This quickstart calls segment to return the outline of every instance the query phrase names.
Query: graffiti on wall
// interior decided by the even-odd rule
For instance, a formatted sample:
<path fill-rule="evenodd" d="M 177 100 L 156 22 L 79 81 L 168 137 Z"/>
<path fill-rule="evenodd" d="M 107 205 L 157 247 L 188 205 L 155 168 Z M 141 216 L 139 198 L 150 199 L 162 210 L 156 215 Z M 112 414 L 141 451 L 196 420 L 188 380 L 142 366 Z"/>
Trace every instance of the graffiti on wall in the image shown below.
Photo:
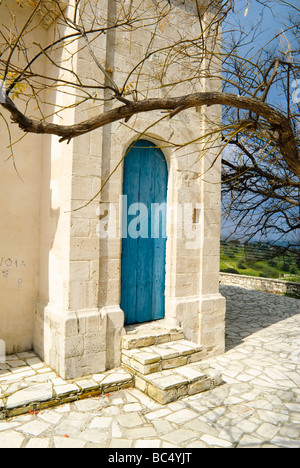
<path fill-rule="evenodd" d="M 0 283 L 11 279 L 15 282 L 15 286 L 19 287 L 23 284 L 22 271 L 26 267 L 26 262 L 22 259 L 4 256 L 0 256 Z"/>

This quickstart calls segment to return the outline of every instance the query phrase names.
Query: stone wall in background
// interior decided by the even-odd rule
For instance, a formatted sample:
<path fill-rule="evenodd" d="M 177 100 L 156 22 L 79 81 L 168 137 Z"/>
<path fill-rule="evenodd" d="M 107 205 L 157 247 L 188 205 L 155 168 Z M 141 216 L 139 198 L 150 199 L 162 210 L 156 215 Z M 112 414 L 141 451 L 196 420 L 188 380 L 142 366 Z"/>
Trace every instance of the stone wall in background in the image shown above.
<path fill-rule="evenodd" d="M 266 278 L 232 274 L 226 273 L 220 273 L 220 283 L 223 285 L 234 285 L 249 289 L 258 290 L 275 294 L 284 294 L 286 293 L 296 295 L 300 297 L 300 283 L 296 283 L 273 279 Z"/>

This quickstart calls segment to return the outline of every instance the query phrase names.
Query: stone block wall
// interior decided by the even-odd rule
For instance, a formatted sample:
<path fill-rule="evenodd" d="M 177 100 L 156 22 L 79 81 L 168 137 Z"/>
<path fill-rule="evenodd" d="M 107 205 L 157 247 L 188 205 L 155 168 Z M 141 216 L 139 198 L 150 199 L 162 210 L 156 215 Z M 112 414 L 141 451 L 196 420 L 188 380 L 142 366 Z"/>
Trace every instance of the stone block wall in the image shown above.
<path fill-rule="evenodd" d="M 19 186 L 7 203 L 5 195 L 16 187 L 12 166 L 7 171 L 7 185 L 1 185 L 1 206 L 10 206 L 10 213 L 4 212 L 4 229 L 0 232 L 1 246 L 0 261 L 23 261 L 27 269 L 22 283 L 16 283 L 10 291 L 5 279 L 0 294 L 0 311 L 3 319 L 0 338 L 8 343 L 8 352 L 33 349 L 64 378 L 73 378 L 109 369 L 119 364 L 121 336 L 124 332 L 124 313 L 120 308 L 121 268 L 121 227 L 118 221 L 114 237 L 99 238 L 99 222 L 104 213 L 115 209 L 119 221 L 123 179 L 123 160 L 131 143 L 139 137 L 150 140 L 162 149 L 168 165 L 168 206 L 190 204 L 188 219 L 179 222 L 170 215 L 167 221 L 167 245 L 165 307 L 166 311 L 165 324 L 182 328 L 187 338 L 200 344 L 212 355 L 224 351 L 225 300 L 219 292 L 220 181 L 221 163 L 217 158 L 218 150 L 205 148 L 198 140 L 211 125 L 221 120 L 221 108 L 215 106 L 208 109 L 183 112 L 171 118 L 157 111 L 131 118 L 129 122 L 118 122 L 72 140 L 69 144 L 59 142 L 55 136 L 29 136 L 18 154 L 27 185 Z M 153 19 L 156 9 L 168 3 L 135 0 L 126 6 L 139 7 L 140 14 L 149 18 L 136 29 L 125 28 L 101 34 L 91 44 L 94 53 L 114 80 L 122 85 L 127 76 L 148 50 L 168 46 L 178 38 L 199 37 L 200 29 L 194 1 L 175 1 L 176 10 L 158 25 Z M 213 81 L 205 77 L 192 85 L 185 80 L 188 68 L 174 62 L 165 67 L 165 75 L 157 73 L 168 57 L 156 53 L 143 66 L 141 72 L 133 73 L 131 77 L 142 97 L 161 97 L 207 90 L 219 90 L 221 83 L 216 64 L 216 76 Z M 63 86 L 57 95 L 50 93 L 48 97 L 55 105 L 54 109 L 67 108 L 61 116 L 53 116 L 53 122 L 76 123 L 111 108 L 110 91 L 98 91 L 103 101 L 76 107 L 81 96 L 70 95 Z M 81 40 L 72 42 L 65 48 L 57 51 L 56 63 L 64 63 L 63 78 L 68 79 L 67 66 L 91 84 L 101 73 Z M 123 2 L 113 0 L 93 1 L 87 3 L 104 23 L 122 14 Z M 58 69 L 42 63 L 41 73 L 60 76 Z M 41 33 L 48 40 L 53 37 L 54 25 Z M 194 238 L 185 232 L 186 223 L 198 234 Z M 53 108 L 45 106 L 45 115 L 53 115 Z M 63 26 L 57 26 L 61 35 L 66 33 Z M 178 85 L 167 87 L 175 77 Z M 105 181 L 105 188 L 99 192 Z M 92 13 L 86 21 L 91 21 Z"/>
<path fill-rule="evenodd" d="M 249 289 L 259 290 L 265 292 L 276 294 L 284 294 L 286 293 L 293 294 L 300 297 L 300 284 L 281 280 L 266 278 L 256 277 L 243 275 L 239 275 L 226 273 L 220 273 L 220 283 L 224 285 L 234 285 L 242 287 Z"/>

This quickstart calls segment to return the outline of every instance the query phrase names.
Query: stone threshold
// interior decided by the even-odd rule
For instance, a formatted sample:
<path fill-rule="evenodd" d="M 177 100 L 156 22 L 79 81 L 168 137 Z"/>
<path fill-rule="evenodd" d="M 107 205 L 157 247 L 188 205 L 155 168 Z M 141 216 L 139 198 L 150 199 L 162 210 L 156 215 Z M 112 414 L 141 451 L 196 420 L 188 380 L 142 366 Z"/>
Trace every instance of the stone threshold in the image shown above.
<path fill-rule="evenodd" d="M 184 339 L 184 335 L 182 329 L 177 327 L 169 327 L 156 321 L 154 322 L 131 325 L 125 326 L 126 334 L 122 338 L 122 350 L 130 350 L 157 345 L 161 345 L 167 343 Z"/>
<path fill-rule="evenodd" d="M 120 367 L 112 370 L 77 379 L 69 380 L 65 380 L 60 377 L 50 368 L 33 352 L 27 352 L 6 356 L 5 364 L 0 362 L 0 420 L 17 415 L 38 411 L 50 407 L 94 396 L 98 396 L 122 389 L 134 386 L 134 379 L 131 373 Z"/>

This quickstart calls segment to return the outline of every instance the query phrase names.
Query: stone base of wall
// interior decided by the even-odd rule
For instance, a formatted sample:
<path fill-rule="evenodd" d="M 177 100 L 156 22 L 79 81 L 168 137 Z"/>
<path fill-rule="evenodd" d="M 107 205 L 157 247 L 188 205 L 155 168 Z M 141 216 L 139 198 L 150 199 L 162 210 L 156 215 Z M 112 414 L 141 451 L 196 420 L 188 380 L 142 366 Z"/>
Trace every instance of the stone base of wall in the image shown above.
<path fill-rule="evenodd" d="M 100 308 L 74 311 L 60 310 L 49 304 L 38 303 L 35 311 L 33 349 L 40 357 L 44 361 L 64 379 L 73 379 L 78 378 L 112 369 L 120 365 L 121 359 L 121 339 L 125 332 L 124 323 L 124 314 L 119 306 L 108 306 Z M 193 297 L 177 298 L 168 302 L 168 315 L 162 322 L 169 327 L 171 322 L 179 327 L 184 337 L 202 346 L 205 357 L 222 354 L 225 346 L 225 298 L 219 294 Z"/>
<path fill-rule="evenodd" d="M 182 298 L 173 298 L 166 301 L 166 308 L 168 311 L 168 316 L 165 320 L 166 324 L 180 327 L 183 331 L 185 338 L 195 343 L 199 344 L 205 348 L 207 352 L 207 356 L 218 355 L 224 353 L 225 343 L 225 321 L 226 299 L 218 293 L 209 295 L 184 297 Z"/>
<path fill-rule="evenodd" d="M 107 315 L 102 313 L 97 309 L 74 311 L 57 310 L 50 305 L 38 304 L 35 315 L 34 332 L 34 351 L 54 370 L 64 379 L 72 379 L 100 372 L 106 370 L 107 352 Z"/>
<path fill-rule="evenodd" d="M 273 279 L 263 278 L 243 275 L 239 275 L 227 273 L 220 273 L 220 283 L 224 285 L 234 285 L 249 289 L 258 290 L 265 292 L 276 294 L 283 294 L 287 293 L 295 295 L 300 297 L 300 283 L 296 283 Z"/>

